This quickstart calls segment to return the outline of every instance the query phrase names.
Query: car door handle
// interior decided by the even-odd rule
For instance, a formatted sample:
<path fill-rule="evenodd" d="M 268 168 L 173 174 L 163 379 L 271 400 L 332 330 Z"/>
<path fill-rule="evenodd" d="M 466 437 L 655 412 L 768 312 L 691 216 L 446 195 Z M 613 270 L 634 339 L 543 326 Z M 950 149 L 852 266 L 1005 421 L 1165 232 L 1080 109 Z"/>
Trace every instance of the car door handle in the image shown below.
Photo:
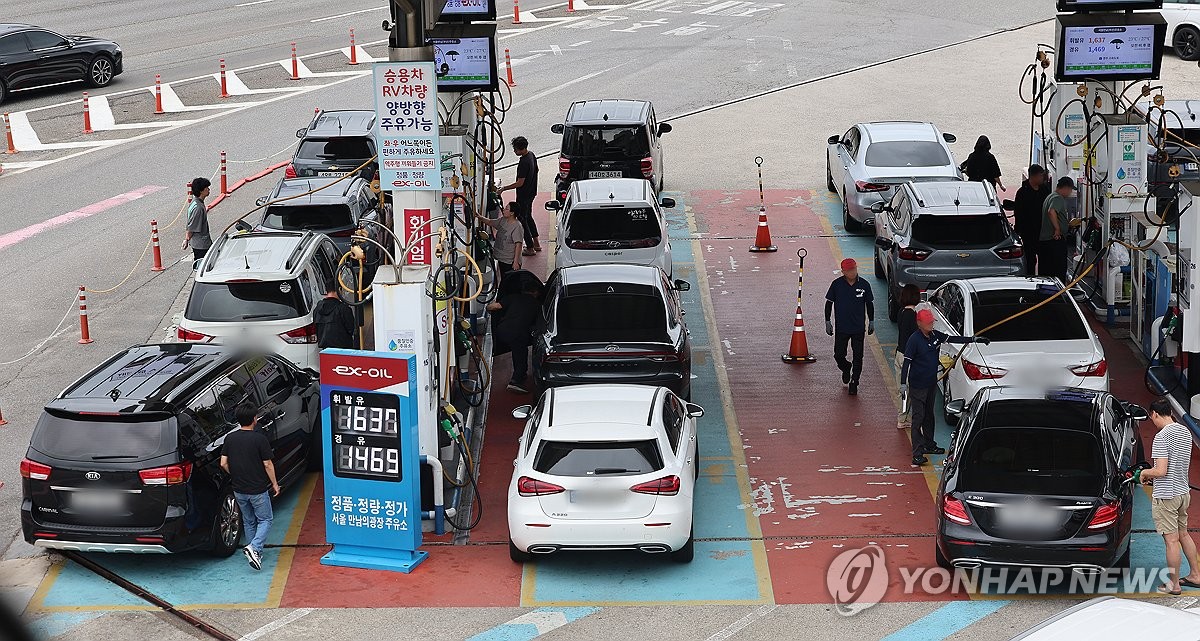
<path fill-rule="evenodd" d="M 277 414 L 275 418 L 277 419 L 281 419 L 287 415 L 287 411 L 282 411 Z"/>

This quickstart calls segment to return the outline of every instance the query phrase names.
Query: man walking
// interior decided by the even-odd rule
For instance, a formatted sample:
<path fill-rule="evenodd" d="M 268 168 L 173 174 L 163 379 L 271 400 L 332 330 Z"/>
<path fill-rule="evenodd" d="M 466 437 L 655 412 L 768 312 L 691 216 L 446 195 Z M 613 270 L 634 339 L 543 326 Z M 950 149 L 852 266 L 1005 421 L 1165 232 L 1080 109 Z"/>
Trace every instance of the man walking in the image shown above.
<path fill-rule="evenodd" d="M 945 343 L 964 344 L 974 342 L 986 345 L 991 341 L 984 337 L 973 338 L 960 336 L 950 336 L 934 329 L 934 315 L 930 309 L 922 309 L 917 312 L 916 317 L 918 331 L 911 335 L 905 348 L 903 364 L 900 377 L 900 392 L 908 396 L 911 415 L 912 466 L 919 467 L 927 463 L 926 454 L 945 455 L 945 449 L 937 446 L 935 439 L 934 405 L 941 346 Z"/>
<path fill-rule="evenodd" d="M 1188 530 L 1188 509 L 1190 502 L 1189 465 L 1192 452 L 1192 437 L 1189 429 L 1173 419 L 1171 406 L 1167 398 L 1158 398 L 1149 407 L 1149 419 L 1156 429 L 1152 449 L 1153 467 L 1142 471 L 1140 475 L 1141 483 L 1153 483 L 1151 514 L 1156 529 L 1164 538 L 1170 583 L 1156 589 L 1161 594 L 1180 595 L 1181 587 L 1200 588 L 1200 557 L 1196 544 Z M 1190 572 L 1186 577 L 1180 578 L 1181 552 L 1187 558 Z"/>
<path fill-rule="evenodd" d="M 235 410 L 235 416 L 241 428 L 225 436 L 220 462 L 221 467 L 230 475 L 233 489 L 242 517 L 243 529 L 251 539 L 250 544 L 244 547 L 243 551 L 251 568 L 261 570 L 262 551 L 273 520 L 271 497 L 279 495 L 280 491 L 273 464 L 273 452 L 266 434 L 256 431 L 257 419 L 255 407 L 244 403 Z"/>
<path fill-rule="evenodd" d="M 1022 241 L 1026 267 L 1026 274 L 1031 276 L 1037 274 L 1038 254 L 1043 216 L 1042 207 L 1052 191 L 1047 183 L 1048 177 L 1047 171 L 1037 163 L 1028 168 L 1028 178 L 1023 181 L 1014 198 L 1013 209 L 1015 221 L 1015 228 Z"/>
<path fill-rule="evenodd" d="M 313 311 L 314 322 L 316 326 L 318 349 L 331 348 L 354 349 L 357 324 L 353 310 L 338 294 L 338 285 L 332 281 L 326 287 L 326 295 L 317 303 Z"/>
<path fill-rule="evenodd" d="M 210 180 L 199 176 L 191 181 L 191 191 L 193 199 L 188 209 L 185 239 L 181 248 L 186 249 L 190 245 L 196 260 L 203 258 L 212 244 L 206 205 L 204 201 L 210 193 Z"/>
<path fill-rule="evenodd" d="M 517 136 L 512 141 L 512 147 L 518 158 L 516 181 L 501 188 L 498 193 L 515 189 L 516 199 L 517 217 L 521 222 L 525 230 L 524 245 L 524 255 L 529 256 L 541 251 L 537 226 L 532 214 L 533 202 L 538 192 L 537 187 L 538 169 L 536 156 L 528 149 L 528 140 L 522 136 Z"/>
<path fill-rule="evenodd" d="M 846 257 L 840 265 L 843 275 L 832 282 L 827 292 L 825 310 L 826 334 L 835 337 L 834 358 L 842 374 L 842 383 L 848 386 L 849 395 L 857 395 L 860 374 L 862 369 L 864 334 L 874 334 L 874 314 L 872 290 L 868 282 L 858 277 L 856 260 Z M 852 361 L 846 360 L 847 344 L 851 346 L 853 353 Z M 836 333 L 834 322 L 831 318 L 831 313 L 836 320 Z"/>
<path fill-rule="evenodd" d="M 1070 177 L 1064 176 L 1058 180 L 1055 192 L 1047 197 L 1042 206 L 1042 218 L 1039 238 L 1038 275 L 1056 277 L 1065 284 L 1067 280 L 1067 269 L 1069 249 L 1068 233 L 1070 222 L 1066 199 L 1072 196 L 1076 186 Z"/>

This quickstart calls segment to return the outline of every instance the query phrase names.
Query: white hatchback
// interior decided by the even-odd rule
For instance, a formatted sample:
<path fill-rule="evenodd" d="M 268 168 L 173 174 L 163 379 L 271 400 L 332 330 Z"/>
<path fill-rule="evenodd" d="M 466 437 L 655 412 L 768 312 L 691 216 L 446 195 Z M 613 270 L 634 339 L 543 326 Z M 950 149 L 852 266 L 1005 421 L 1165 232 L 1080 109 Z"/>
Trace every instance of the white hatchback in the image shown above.
<path fill-rule="evenodd" d="M 949 373 L 941 382 L 946 405 L 960 399 L 969 402 L 979 390 L 990 386 L 1013 385 L 1043 387 L 1070 387 L 1104 391 L 1109 389 L 1108 367 L 1102 345 L 1078 306 L 1068 292 L 1035 309 L 1036 305 L 1054 296 L 1063 287 L 1057 279 L 1042 277 L 989 277 L 946 282 L 928 298 L 935 317 L 935 328 L 950 335 L 985 336 L 991 340 L 991 344 L 943 344 L 942 358 L 957 357 Z M 993 324 L 1023 312 L 1024 313 L 991 329 Z M 946 421 L 953 424 L 957 418 L 947 411 Z"/>
<path fill-rule="evenodd" d="M 519 443 L 508 499 L 509 548 L 512 561 L 525 562 L 537 554 L 549 554 L 565 550 L 636 550 L 648 553 L 667 553 L 676 562 L 691 562 L 694 552 L 692 525 L 695 485 L 698 474 L 697 419 L 704 414 L 700 406 L 684 402 L 665 387 L 605 384 L 548 389 L 535 406 L 518 406 L 512 416 L 528 422 Z"/>
<path fill-rule="evenodd" d="M 676 202 L 670 198 L 659 198 L 650 182 L 643 179 L 616 178 L 583 180 L 572 183 L 562 207 L 556 199 L 546 203 L 546 209 L 557 212 L 557 242 L 555 248 L 555 268 L 601 263 L 616 263 L 658 266 L 670 279 L 673 274 L 672 257 L 667 225 L 661 207 L 673 208 Z"/>

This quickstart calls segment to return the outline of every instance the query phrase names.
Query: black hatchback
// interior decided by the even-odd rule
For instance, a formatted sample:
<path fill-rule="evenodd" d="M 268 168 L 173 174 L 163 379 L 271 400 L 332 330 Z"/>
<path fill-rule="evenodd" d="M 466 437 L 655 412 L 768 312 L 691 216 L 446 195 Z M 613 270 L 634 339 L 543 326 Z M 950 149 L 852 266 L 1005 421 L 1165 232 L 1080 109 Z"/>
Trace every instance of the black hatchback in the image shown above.
<path fill-rule="evenodd" d="M 601 178 L 639 178 L 649 180 L 657 193 L 664 187 L 663 152 L 660 136 L 672 130 L 670 123 L 658 123 L 651 102 L 638 100 L 590 100 L 574 102 L 568 110 L 564 123 L 552 125 L 551 132 L 563 135 L 555 191 L 558 201 L 564 201 L 571 183 L 577 180 Z"/>
<path fill-rule="evenodd" d="M 49 30 L 26 24 L 0 24 L 0 103 L 4 102 L 11 92 L 67 82 L 82 81 L 93 87 L 105 87 L 123 71 L 123 56 L 121 48 L 115 42 L 90 36 L 72 35 L 64 36 Z"/>
<path fill-rule="evenodd" d="M 1144 408 L 1120 401 L 1109 393 L 1079 389 L 1039 390 L 999 387 L 982 389 L 964 411 L 962 401 L 954 401 L 947 410 L 963 414 L 950 446 L 937 499 L 939 521 L 936 536 L 936 559 L 942 567 L 1014 566 L 1100 572 L 1112 567 L 1128 567 L 1134 494 L 1130 475 L 1142 459 L 1138 422 L 1147 418 Z"/>
<path fill-rule="evenodd" d="M 220 468 L 219 459 L 225 436 L 238 427 L 233 410 L 245 402 L 259 408 L 259 427 L 272 441 L 280 486 L 291 485 L 303 477 L 319 447 L 319 387 L 315 373 L 299 370 L 280 357 L 240 355 L 216 345 L 182 343 L 136 346 L 119 353 L 70 386 L 46 406 L 34 429 L 28 452 L 20 467 L 23 490 L 21 513 L 25 540 L 38 547 L 89 552 L 164 553 L 203 548 L 223 557 L 237 550 L 241 533 L 240 515 L 228 475 Z"/>

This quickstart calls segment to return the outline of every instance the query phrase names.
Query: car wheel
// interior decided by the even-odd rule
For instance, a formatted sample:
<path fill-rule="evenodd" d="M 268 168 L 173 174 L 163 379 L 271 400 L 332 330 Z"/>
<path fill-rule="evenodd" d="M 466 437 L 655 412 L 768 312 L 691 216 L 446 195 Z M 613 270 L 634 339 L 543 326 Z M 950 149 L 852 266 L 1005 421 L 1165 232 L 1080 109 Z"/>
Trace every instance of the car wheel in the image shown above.
<path fill-rule="evenodd" d="M 879 252 L 877 250 L 873 252 L 874 258 L 874 268 L 875 278 L 879 280 L 886 280 L 886 275 L 879 257 Z"/>
<path fill-rule="evenodd" d="M 3 81 L 0 81 L 0 105 L 4 102 L 7 96 L 7 91 L 6 86 Z"/>
<path fill-rule="evenodd" d="M 896 323 L 898 320 L 899 310 L 898 297 L 895 289 L 889 281 L 887 289 L 887 309 L 889 320 Z"/>
<path fill-rule="evenodd" d="M 110 84 L 114 76 L 114 67 L 112 59 L 104 55 L 98 55 L 89 63 L 86 81 L 91 87 L 104 87 Z"/>
<path fill-rule="evenodd" d="M 935 560 L 938 566 L 943 569 L 952 570 L 953 566 L 943 554 L 939 546 L 935 543 Z"/>
<path fill-rule="evenodd" d="M 862 229 L 862 225 L 851 217 L 848 209 L 848 205 L 843 201 L 843 225 L 846 231 L 850 233 L 859 233 Z"/>
<path fill-rule="evenodd" d="M 532 560 L 532 556 L 530 553 L 522 551 L 516 547 L 515 543 L 510 539 L 508 543 L 510 558 L 514 563 L 525 563 Z"/>
<path fill-rule="evenodd" d="M 214 556 L 227 557 L 233 554 L 238 548 L 240 544 L 242 531 L 242 523 L 240 510 L 232 489 L 226 489 L 221 496 L 213 527 L 212 540 L 213 545 L 211 551 Z"/>
<path fill-rule="evenodd" d="M 831 170 L 828 159 L 827 157 L 827 187 L 828 191 L 833 193 L 837 193 L 837 189 L 832 177 Z"/>
<path fill-rule="evenodd" d="M 1200 29 L 1189 25 L 1183 25 L 1175 33 L 1173 40 L 1173 47 L 1180 59 L 1187 61 L 1193 61 L 1200 60 Z"/>
<path fill-rule="evenodd" d="M 952 393 L 950 387 L 949 381 L 947 379 L 943 384 L 943 416 L 945 421 L 948 426 L 955 426 L 959 424 L 960 417 L 953 415 L 946 410 L 946 407 L 953 399 Z"/>
<path fill-rule="evenodd" d="M 689 537 L 683 546 L 677 550 L 670 552 L 672 562 L 681 563 L 690 563 L 694 557 L 694 529 L 689 533 Z"/>
<path fill-rule="evenodd" d="M 314 418 L 307 460 L 307 470 L 310 472 L 321 471 L 323 468 L 323 446 L 322 425 L 319 416 Z"/>

